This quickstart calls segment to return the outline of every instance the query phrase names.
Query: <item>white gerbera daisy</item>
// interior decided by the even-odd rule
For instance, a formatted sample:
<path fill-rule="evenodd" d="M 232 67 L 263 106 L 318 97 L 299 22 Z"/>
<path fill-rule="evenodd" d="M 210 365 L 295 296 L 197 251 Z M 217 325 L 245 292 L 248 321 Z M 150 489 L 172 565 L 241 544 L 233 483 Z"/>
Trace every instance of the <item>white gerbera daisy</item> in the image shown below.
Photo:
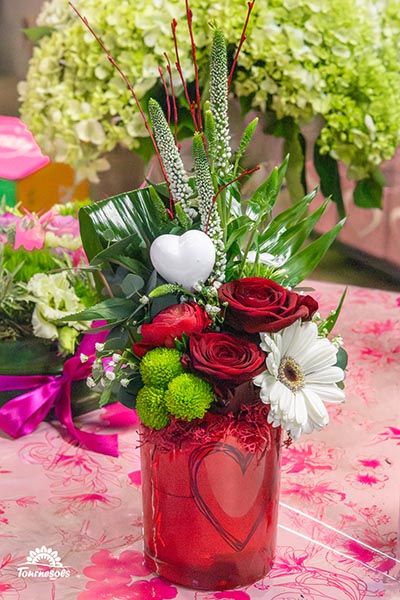
<path fill-rule="evenodd" d="M 315 429 L 320 430 L 330 421 L 324 402 L 339 402 L 344 400 L 344 393 L 337 385 L 344 377 L 344 371 L 336 365 L 338 348 L 326 338 L 318 336 L 318 326 L 312 322 L 302 322 L 300 320 L 278 333 L 261 333 L 261 347 L 267 354 L 265 371 L 253 379 L 255 385 L 261 388 L 260 397 L 263 402 L 270 405 L 269 421 L 275 427 L 281 426 L 290 433 L 292 439 L 298 439 L 302 432 L 310 433 Z"/>

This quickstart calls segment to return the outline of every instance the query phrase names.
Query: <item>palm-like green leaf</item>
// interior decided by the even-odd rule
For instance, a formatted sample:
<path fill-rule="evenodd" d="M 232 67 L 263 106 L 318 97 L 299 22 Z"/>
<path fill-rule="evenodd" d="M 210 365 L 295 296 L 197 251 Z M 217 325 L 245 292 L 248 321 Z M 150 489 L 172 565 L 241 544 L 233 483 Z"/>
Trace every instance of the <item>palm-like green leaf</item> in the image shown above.
<path fill-rule="evenodd" d="M 135 247 L 148 248 L 156 237 L 162 233 L 169 232 L 172 227 L 165 218 L 165 209 L 163 214 L 160 205 L 160 198 L 151 187 L 144 188 L 120 194 L 94 204 L 83 207 L 80 211 L 79 216 L 82 241 L 87 257 L 90 261 L 97 255 L 112 244 L 124 240 L 124 245 L 128 238 L 135 241 Z M 116 251 L 110 251 L 109 258 Z"/>
<path fill-rule="evenodd" d="M 270 252 L 272 247 L 278 244 L 281 237 L 284 233 L 296 225 L 303 216 L 306 216 L 309 205 L 315 197 L 317 193 L 317 189 L 314 189 L 311 193 L 305 196 L 295 204 L 279 214 L 271 221 L 265 229 L 264 232 L 259 235 L 258 240 L 260 252 Z"/>
<path fill-rule="evenodd" d="M 284 264 L 279 270 L 274 273 L 274 280 L 284 286 L 289 286 L 294 287 L 303 281 L 318 265 L 324 255 L 337 236 L 347 219 L 343 219 L 329 231 L 322 235 L 299 252 L 295 254 L 288 260 Z"/>
<path fill-rule="evenodd" d="M 303 245 L 308 239 L 316 224 L 317 223 L 327 207 L 328 201 L 327 201 L 311 214 L 294 225 L 286 229 L 284 226 L 277 239 L 275 235 L 272 240 L 266 242 L 262 245 L 260 244 L 263 250 L 268 252 L 275 256 L 283 257 L 286 260 L 298 252 Z"/>

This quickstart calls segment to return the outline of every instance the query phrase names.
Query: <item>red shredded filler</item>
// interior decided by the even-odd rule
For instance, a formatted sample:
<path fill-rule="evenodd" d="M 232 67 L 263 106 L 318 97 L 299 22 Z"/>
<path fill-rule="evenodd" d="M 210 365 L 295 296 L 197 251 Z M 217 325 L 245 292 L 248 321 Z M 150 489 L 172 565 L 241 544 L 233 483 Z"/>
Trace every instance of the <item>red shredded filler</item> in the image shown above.
<path fill-rule="evenodd" d="M 200 443 L 207 443 L 220 440 L 229 435 L 235 436 L 246 451 L 256 454 L 262 454 L 271 447 L 271 435 L 270 430 L 271 426 L 268 422 L 267 418 L 270 406 L 260 403 L 242 407 L 237 414 L 229 413 L 223 415 L 219 414 L 207 413 L 203 419 L 197 419 L 190 422 L 175 419 L 166 427 L 160 430 L 154 430 L 141 425 L 140 444 L 151 443 L 159 450 L 168 451 L 179 448 L 188 444 L 196 445 Z"/>

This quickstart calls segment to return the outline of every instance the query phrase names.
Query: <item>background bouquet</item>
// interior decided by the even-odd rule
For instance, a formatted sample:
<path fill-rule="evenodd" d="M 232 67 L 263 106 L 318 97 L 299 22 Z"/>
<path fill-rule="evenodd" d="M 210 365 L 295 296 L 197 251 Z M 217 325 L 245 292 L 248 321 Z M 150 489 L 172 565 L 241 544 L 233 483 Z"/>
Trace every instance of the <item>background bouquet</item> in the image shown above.
<path fill-rule="evenodd" d="M 15 438 L 31 433 L 47 415 L 57 419 L 75 440 L 95 451 L 118 455 L 116 435 L 110 438 L 80 431 L 73 426 L 72 414 L 87 412 L 98 406 L 98 394 L 86 387 L 86 378 L 90 374 L 95 352 L 95 344 L 103 342 L 104 334 L 86 335 L 91 327 L 91 321 L 78 322 L 69 318 L 71 314 L 95 303 L 97 291 L 81 242 L 77 214 L 83 203 L 72 203 L 64 205 L 57 205 L 42 215 L 5 207 L 0 215 L 0 429 Z"/>
<path fill-rule="evenodd" d="M 63 322 L 61 318 L 91 305 L 96 297 L 96 292 L 93 279 L 89 271 L 83 268 L 88 264 L 82 247 L 77 216 L 81 204 L 70 203 L 66 205 L 56 205 L 42 215 L 30 213 L 21 209 L 11 209 L 4 207 L 0 215 L 0 341 L 5 342 L 24 340 L 35 337 L 45 345 L 55 344 L 61 355 L 73 354 L 80 335 L 90 327 L 90 323 Z"/>
<path fill-rule="evenodd" d="M 303 126 L 314 121 L 317 139 L 314 158 L 325 195 L 332 194 L 341 209 L 340 181 L 336 163 L 340 159 L 348 168 L 348 176 L 358 181 L 354 199 L 362 206 L 379 206 L 384 180 L 378 167 L 392 156 L 399 143 L 399 100 L 400 78 L 396 48 L 399 35 L 399 1 L 343 0 L 333 3 L 328 0 L 275 0 L 271 2 L 253 2 L 248 39 L 241 52 L 231 91 L 240 101 L 244 112 L 254 109 L 262 112 L 265 130 L 284 141 L 284 152 L 291 155 L 287 182 L 294 198 L 305 193 L 305 141 Z M 54 160 L 69 163 L 77 170 L 79 177 L 96 181 L 98 172 L 107 168 L 106 154 L 119 144 L 138 152 L 147 160 L 153 151 L 140 115 L 134 108 L 133 99 L 97 45 L 78 24 L 66 1 L 52 0 L 44 3 L 34 34 L 37 44 L 26 79 L 19 87 L 22 100 L 21 114 L 44 151 Z M 102 0 L 86 0 L 78 4 L 97 31 L 105 31 L 105 43 L 134 85 L 145 107 L 150 96 L 161 99 L 163 92 L 158 69 L 164 62 L 164 51 L 173 56 L 170 21 L 176 19 L 175 35 L 179 44 L 181 64 L 188 84 L 194 85 L 195 75 L 191 59 L 191 47 L 184 24 L 185 6 L 181 0 L 170 0 L 161 4 L 158 0 L 127 0 L 116 5 Z M 241 34 L 245 2 L 237 0 L 226 3 L 192 0 L 200 74 L 207 62 L 210 40 L 206 33 L 209 20 L 219 23 L 227 40 L 230 60 Z M 178 104 L 181 109 L 180 136 L 185 137 L 193 130 L 182 84 L 176 72 L 172 76 Z"/>

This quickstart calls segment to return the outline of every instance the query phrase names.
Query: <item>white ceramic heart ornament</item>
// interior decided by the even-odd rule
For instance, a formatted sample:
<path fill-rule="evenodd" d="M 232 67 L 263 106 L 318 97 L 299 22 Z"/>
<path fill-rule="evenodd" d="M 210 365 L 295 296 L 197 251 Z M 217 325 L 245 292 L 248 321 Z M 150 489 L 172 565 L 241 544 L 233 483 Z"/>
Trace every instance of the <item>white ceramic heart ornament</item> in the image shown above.
<path fill-rule="evenodd" d="M 152 264 L 161 277 L 162 277 L 169 283 L 177 283 L 188 291 L 192 290 L 194 285 L 199 281 L 206 281 L 212 271 L 215 261 L 215 248 L 213 243 L 209 236 L 201 231 L 195 230 L 191 230 L 180 236 L 169 234 L 162 235 L 155 239 L 150 248 L 150 256 Z"/>

